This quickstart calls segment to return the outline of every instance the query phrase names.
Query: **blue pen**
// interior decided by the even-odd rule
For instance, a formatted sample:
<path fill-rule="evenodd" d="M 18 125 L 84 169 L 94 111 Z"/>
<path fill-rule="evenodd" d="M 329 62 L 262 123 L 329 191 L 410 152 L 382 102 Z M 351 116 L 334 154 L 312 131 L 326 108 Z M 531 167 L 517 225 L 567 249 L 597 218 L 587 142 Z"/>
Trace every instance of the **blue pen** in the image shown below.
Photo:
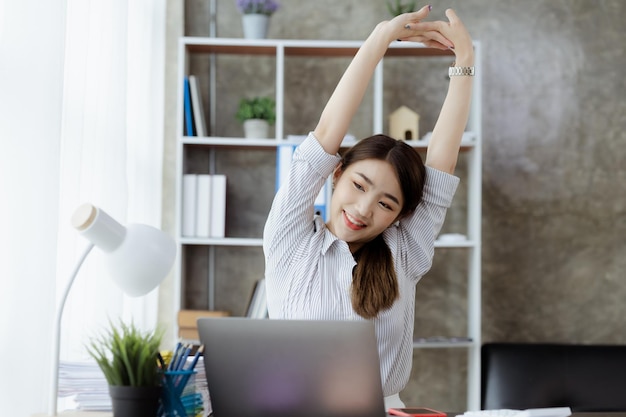
<path fill-rule="evenodd" d="M 182 345 L 181 342 L 178 342 L 170 360 L 170 362 L 168 366 L 168 370 L 174 370 L 176 364 L 179 351 Z"/>
<path fill-rule="evenodd" d="M 201 345 L 196 352 L 193 358 L 191 363 L 187 369 L 188 370 L 194 370 L 197 363 L 201 354 L 202 354 L 204 346 L 202 345 Z"/>
<path fill-rule="evenodd" d="M 191 345 L 187 345 L 186 347 L 183 347 L 182 352 L 179 358 L 178 357 L 178 362 L 176 365 L 175 370 L 182 370 L 184 369 L 184 365 L 189 354 L 191 350 Z"/>

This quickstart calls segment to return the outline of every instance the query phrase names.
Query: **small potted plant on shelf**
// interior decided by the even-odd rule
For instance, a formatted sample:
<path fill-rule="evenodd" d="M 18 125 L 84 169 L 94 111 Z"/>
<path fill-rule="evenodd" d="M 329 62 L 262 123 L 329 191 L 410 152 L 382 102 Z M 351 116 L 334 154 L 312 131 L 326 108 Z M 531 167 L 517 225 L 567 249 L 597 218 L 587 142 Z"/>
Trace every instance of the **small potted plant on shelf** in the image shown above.
<path fill-rule="evenodd" d="M 405 4 L 402 0 L 387 0 L 387 7 L 391 16 L 397 16 L 401 14 L 414 11 L 416 2 L 414 0 L 410 1 Z"/>
<path fill-rule="evenodd" d="M 252 98 L 241 98 L 239 105 L 238 110 L 235 116 L 237 120 L 243 124 L 246 138 L 269 138 L 269 126 L 274 124 L 276 116 L 275 109 L 275 102 L 273 98 L 269 97 L 254 97 Z"/>
<path fill-rule="evenodd" d="M 250 39 L 262 39 L 266 37 L 269 23 L 270 16 L 279 9 L 280 5 L 276 0 L 236 0 L 236 4 L 239 10 L 243 14 L 242 23 L 243 23 L 244 37 Z"/>
<path fill-rule="evenodd" d="M 153 417 L 157 415 L 159 400 L 161 393 L 161 382 L 162 378 L 158 364 L 159 348 L 162 337 L 162 332 L 141 332 L 133 324 L 129 325 L 120 322 L 120 326 L 111 325 L 106 333 L 92 340 L 87 347 L 89 353 L 96 361 L 103 373 L 109 385 L 109 393 L 111 397 L 114 417 Z"/>

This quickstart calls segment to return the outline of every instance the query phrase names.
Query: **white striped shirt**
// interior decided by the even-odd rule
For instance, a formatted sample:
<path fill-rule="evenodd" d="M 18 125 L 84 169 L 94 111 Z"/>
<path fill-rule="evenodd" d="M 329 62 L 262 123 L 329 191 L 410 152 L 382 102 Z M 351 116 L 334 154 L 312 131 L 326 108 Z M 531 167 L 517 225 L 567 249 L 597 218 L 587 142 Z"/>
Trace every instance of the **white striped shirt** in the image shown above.
<path fill-rule="evenodd" d="M 310 132 L 307 139 L 295 150 L 288 177 L 276 195 L 265 226 L 263 245 L 266 263 L 265 272 L 269 318 L 333 320 L 364 320 L 352 310 L 350 292 L 353 268 L 356 264 L 346 242 L 340 240 L 327 229 L 322 219 L 314 214 L 314 201 L 325 181 L 340 161 L 339 155 L 328 155 Z M 415 292 L 415 285 L 431 266 L 434 253 L 434 242 L 440 230 L 459 181 L 455 176 L 427 167 L 426 181 L 422 199 L 415 212 L 383 232 L 383 236 L 393 256 L 399 288 L 399 298 L 390 309 L 383 311 L 374 320 L 381 366 L 381 374 L 384 396 L 399 393 L 409 380 L 412 362 Z"/>

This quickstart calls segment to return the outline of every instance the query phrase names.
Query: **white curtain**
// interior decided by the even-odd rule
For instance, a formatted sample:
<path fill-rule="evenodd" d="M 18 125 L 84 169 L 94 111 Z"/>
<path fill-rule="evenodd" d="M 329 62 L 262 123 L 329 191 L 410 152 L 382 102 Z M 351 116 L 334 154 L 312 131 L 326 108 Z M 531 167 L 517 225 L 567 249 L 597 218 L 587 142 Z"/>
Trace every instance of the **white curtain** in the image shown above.
<path fill-rule="evenodd" d="M 0 282 L 0 358 L 4 358 L 0 377 L 1 416 L 28 416 L 46 410 L 48 381 L 50 334 L 54 304 L 53 296 L 56 259 L 56 245 L 58 210 L 58 167 L 62 73 L 64 4 L 62 0 L 41 1 L 37 0 L 0 0 Z"/>
<path fill-rule="evenodd" d="M 57 299 L 59 299 L 74 266 L 87 244 L 70 226 L 71 214 L 81 203 L 89 202 L 103 209 L 122 224 L 143 223 L 161 228 L 161 220 L 165 23 L 165 0 L 67 0 L 64 78 L 60 160 L 59 220 L 57 268 Z M 157 289 L 145 297 L 133 298 L 125 296 L 106 275 L 100 263 L 99 252 L 96 248 L 87 259 L 76 279 L 68 298 L 62 322 L 61 359 L 82 359 L 87 357 L 85 346 L 91 337 L 101 333 L 110 320 L 132 322 L 146 330 L 156 328 L 157 306 Z"/>
<path fill-rule="evenodd" d="M 54 294 L 61 291 L 87 242 L 70 228 L 70 217 L 76 207 L 86 201 L 93 202 L 123 223 L 140 222 L 160 227 L 163 103 L 165 0 L 0 0 L 0 199 L 0 264 L 2 288 L 0 292 L 0 355 L 3 359 L 3 371 L 0 375 L 0 400 L 3 416 L 27 416 L 44 412 L 48 406 L 51 333 L 55 307 Z M 125 299 L 107 277 L 99 275 L 97 250 L 93 250 L 70 292 L 63 325 L 62 359 L 84 357 L 84 340 L 111 316 L 131 319 L 145 329 L 155 324 L 156 294 L 140 299 Z"/>

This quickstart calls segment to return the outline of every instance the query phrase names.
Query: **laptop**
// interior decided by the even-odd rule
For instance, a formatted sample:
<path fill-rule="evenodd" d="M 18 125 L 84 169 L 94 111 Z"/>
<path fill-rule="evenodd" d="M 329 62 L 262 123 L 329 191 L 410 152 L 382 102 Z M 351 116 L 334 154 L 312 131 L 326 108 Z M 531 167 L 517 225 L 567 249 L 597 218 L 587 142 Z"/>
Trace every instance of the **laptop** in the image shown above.
<path fill-rule="evenodd" d="M 373 323 L 366 321 L 331 321 L 254 319 L 238 317 L 207 317 L 198 319 L 198 328 L 201 342 L 204 346 L 204 363 L 209 394 L 214 417 L 386 417 L 382 388 L 378 355 Z"/>

